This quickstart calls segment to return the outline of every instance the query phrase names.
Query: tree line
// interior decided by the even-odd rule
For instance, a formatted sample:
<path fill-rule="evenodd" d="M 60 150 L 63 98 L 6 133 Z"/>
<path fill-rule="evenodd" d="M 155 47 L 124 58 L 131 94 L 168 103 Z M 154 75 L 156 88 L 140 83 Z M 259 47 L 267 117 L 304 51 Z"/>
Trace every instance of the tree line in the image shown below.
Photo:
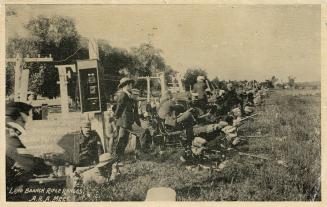
<path fill-rule="evenodd" d="M 84 38 L 78 33 L 74 19 L 69 17 L 57 16 L 38 16 L 29 20 L 24 26 L 29 35 L 26 37 L 15 37 L 9 38 L 6 47 L 6 54 L 7 58 L 19 56 L 24 57 L 36 57 L 38 53 L 44 56 L 51 54 L 54 61 L 49 63 L 24 63 L 23 67 L 30 70 L 29 85 L 28 90 L 48 98 L 54 98 L 60 95 L 59 87 L 57 83 L 59 79 L 59 74 L 54 65 L 73 64 L 80 59 L 88 59 L 88 39 Z M 129 49 L 114 47 L 107 40 L 99 39 L 97 41 L 99 49 L 99 59 L 104 69 L 105 79 L 104 84 L 107 98 L 116 92 L 118 83 L 120 78 L 127 75 L 134 76 L 153 76 L 159 72 L 163 72 L 167 82 L 171 81 L 170 76 L 177 72 L 172 67 L 168 65 L 162 55 L 162 50 L 156 48 L 150 43 L 145 43 L 141 44 L 137 47 L 133 47 Z M 187 69 L 183 80 L 186 90 L 192 89 L 198 75 L 207 76 L 207 72 L 203 68 L 196 67 Z M 14 80 L 14 64 L 9 62 L 6 66 L 6 96 L 13 94 Z M 76 91 L 77 76 L 74 72 L 68 80 L 68 94 L 73 100 L 78 93 Z M 146 81 L 138 81 L 135 86 L 144 91 L 146 87 Z M 217 78 L 212 81 L 218 87 L 225 84 Z M 151 82 L 153 89 L 159 89 L 161 85 L 157 82 Z M 7 17 L 15 17 L 17 13 L 11 10 L 11 12 L 7 12 Z"/>
<path fill-rule="evenodd" d="M 54 61 L 49 63 L 24 63 L 23 67 L 30 70 L 29 85 L 29 90 L 44 97 L 53 98 L 59 96 L 59 87 L 57 83 L 59 79 L 59 74 L 54 65 L 73 64 L 80 59 L 88 59 L 88 39 L 82 37 L 77 31 L 74 19 L 69 17 L 55 16 L 38 16 L 29 20 L 24 26 L 30 36 L 9 38 L 6 47 L 6 54 L 7 58 L 15 57 L 19 55 L 22 57 L 36 57 L 38 53 L 44 56 L 51 54 Z M 134 76 L 152 76 L 159 72 L 164 72 L 168 81 L 170 75 L 176 72 L 166 63 L 161 50 L 156 48 L 151 43 L 145 43 L 141 44 L 137 47 L 133 47 L 128 50 L 123 48 L 113 47 L 107 40 L 99 39 L 97 41 L 99 49 L 99 58 L 104 70 L 105 77 L 106 95 L 108 96 L 116 92 L 118 83 L 120 78 L 127 75 Z M 12 94 L 14 85 L 14 64 L 9 62 L 6 66 L 6 95 Z M 76 84 L 77 78 L 75 73 L 68 80 L 68 95 L 73 98 L 76 96 Z M 143 89 L 146 87 L 146 82 L 139 81 L 137 84 L 138 88 Z M 159 87 L 159 83 L 152 83 L 155 87 Z M 15 16 L 16 12 L 9 14 Z"/>

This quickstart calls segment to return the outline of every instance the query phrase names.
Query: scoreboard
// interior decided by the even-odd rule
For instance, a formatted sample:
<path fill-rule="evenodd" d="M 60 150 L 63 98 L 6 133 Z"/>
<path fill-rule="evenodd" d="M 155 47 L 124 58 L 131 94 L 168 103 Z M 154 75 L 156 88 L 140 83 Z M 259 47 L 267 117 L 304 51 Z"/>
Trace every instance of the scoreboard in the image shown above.
<path fill-rule="evenodd" d="M 81 109 L 82 113 L 87 112 L 101 112 L 106 110 L 106 103 L 105 96 L 103 88 L 103 69 L 99 62 L 95 58 L 90 60 L 77 60 L 78 82 L 80 95 L 80 99 Z"/>

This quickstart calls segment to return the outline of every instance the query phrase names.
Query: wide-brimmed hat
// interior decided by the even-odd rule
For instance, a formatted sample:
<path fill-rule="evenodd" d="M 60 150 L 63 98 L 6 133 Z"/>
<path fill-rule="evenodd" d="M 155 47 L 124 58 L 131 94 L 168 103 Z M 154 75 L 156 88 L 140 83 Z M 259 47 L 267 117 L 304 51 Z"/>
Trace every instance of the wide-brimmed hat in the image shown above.
<path fill-rule="evenodd" d="M 114 162 L 115 160 L 114 156 L 113 156 L 109 153 L 103 153 L 105 154 L 101 154 L 99 157 L 99 163 L 95 166 L 98 167 L 102 167 L 106 165 L 111 162 Z"/>
<path fill-rule="evenodd" d="M 119 83 L 118 88 L 121 88 L 129 84 L 130 83 L 134 83 L 134 80 L 126 77 L 125 77 L 121 79 Z"/>

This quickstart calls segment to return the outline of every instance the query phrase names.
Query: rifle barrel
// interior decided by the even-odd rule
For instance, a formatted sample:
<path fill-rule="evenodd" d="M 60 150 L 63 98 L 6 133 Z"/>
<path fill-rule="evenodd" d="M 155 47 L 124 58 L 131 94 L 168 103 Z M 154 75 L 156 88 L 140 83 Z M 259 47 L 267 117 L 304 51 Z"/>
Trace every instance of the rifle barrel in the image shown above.
<path fill-rule="evenodd" d="M 261 138 L 270 137 L 268 136 L 253 136 L 249 135 L 251 136 L 239 136 L 242 138 Z"/>
<path fill-rule="evenodd" d="M 269 158 L 261 156 L 250 154 L 242 152 L 239 152 L 239 155 L 245 155 L 245 156 L 257 158 L 265 160 L 269 160 Z"/>
<path fill-rule="evenodd" d="M 248 119 L 253 118 L 253 117 L 258 115 L 259 114 L 254 114 L 249 116 L 248 116 L 244 118 L 243 118 L 240 120 L 241 122 Z"/>

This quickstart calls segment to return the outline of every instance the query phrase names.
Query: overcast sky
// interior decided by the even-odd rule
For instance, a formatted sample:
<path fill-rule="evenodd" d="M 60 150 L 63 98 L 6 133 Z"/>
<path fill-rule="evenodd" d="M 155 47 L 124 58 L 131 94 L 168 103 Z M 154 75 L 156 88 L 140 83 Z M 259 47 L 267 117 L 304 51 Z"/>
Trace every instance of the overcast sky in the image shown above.
<path fill-rule="evenodd" d="M 8 17 L 6 21 L 6 38 L 16 36 L 23 36 L 27 34 L 22 25 L 31 18 L 38 15 L 59 15 L 71 17 L 75 19 L 78 32 L 83 36 L 106 39 L 114 46 L 128 49 L 132 47 L 151 40 L 155 47 L 162 49 L 166 63 L 172 66 L 175 70 L 183 72 L 190 67 L 198 66 L 206 70 L 211 78 L 217 76 L 221 79 L 229 80 L 252 79 L 262 80 L 273 75 L 285 80 L 288 75 L 295 76 L 298 81 L 316 81 L 320 79 L 320 5 L 299 5 L 295 6 L 285 5 L 175 5 L 44 5 L 9 5 L 16 10 L 17 15 Z"/>

